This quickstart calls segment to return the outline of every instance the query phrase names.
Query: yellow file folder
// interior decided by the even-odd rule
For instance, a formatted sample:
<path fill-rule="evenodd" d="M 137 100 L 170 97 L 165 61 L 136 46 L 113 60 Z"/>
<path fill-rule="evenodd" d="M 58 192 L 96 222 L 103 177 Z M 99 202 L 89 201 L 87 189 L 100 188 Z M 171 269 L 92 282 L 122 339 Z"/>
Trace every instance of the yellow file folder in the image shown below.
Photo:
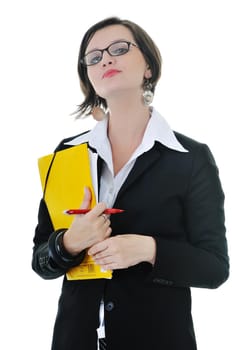
<path fill-rule="evenodd" d="M 92 193 L 92 197 L 91 208 L 96 204 L 96 200 L 92 183 L 91 172 L 88 147 L 86 143 L 80 145 L 74 146 L 64 150 L 39 158 L 38 163 L 41 182 L 44 193 L 44 198 L 55 230 L 69 227 L 73 219 L 72 215 L 65 215 L 64 210 L 71 208 L 79 208 L 82 202 L 84 194 L 84 187 L 88 186 Z M 92 258 L 86 254 L 84 261 L 79 265 L 70 269 L 66 274 L 68 280 L 107 278 L 112 278 L 112 271 L 102 271 L 100 266 L 95 264 Z"/>

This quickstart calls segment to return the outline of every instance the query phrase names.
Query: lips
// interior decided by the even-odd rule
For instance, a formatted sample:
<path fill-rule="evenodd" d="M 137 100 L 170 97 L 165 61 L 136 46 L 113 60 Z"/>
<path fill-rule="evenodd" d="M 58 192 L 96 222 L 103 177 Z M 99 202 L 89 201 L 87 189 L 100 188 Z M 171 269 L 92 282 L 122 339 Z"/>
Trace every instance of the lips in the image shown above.
<path fill-rule="evenodd" d="M 121 72 L 120 70 L 112 69 L 108 70 L 103 74 L 103 80 L 104 78 L 108 78 L 112 77 L 117 74 Z"/>

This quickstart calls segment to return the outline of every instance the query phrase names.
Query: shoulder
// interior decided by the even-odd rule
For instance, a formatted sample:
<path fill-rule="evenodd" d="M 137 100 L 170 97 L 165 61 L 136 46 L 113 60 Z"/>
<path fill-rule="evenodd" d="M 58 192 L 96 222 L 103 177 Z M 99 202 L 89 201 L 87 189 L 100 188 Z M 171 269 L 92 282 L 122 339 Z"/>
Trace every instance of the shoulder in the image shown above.
<path fill-rule="evenodd" d="M 188 153 L 193 154 L 197 152 L 201 152 L 209 151 L 209 148 L 207 144 L 200 142 L 196 140 L 178 132 L 174 131 L 174 133 L 177 139 L 182 145 L 182 146 L 188 150 Z"/>
<path fill-rule="evenodd" d="M 174 133 L 179 142 L 180 142 L 183 146 L 184 147 L 190 151 L 191 151 L 198 148 L 204 146 L 202 145 L 206 145 L 205 144 L 198 141 L 185 135 L 178 132 L 174 131 Z"/>
<path fill-rule="evenodd" d="M 85 132 L 66 138 L 65 138 L 62 140 L 61 141 L 55 149 L 55 152 L 57 152 L 74 146 L 80 144 L 87 142 L 88 142 L 88 136 L 90 131 L 85 131 Z"/>
<path fill-rule="evenodd" d="M 176 137 L 178 140 L 183 146 L 185 148 L 189 151 L 186 155 L 188 155 L 191 160 L 200 161 L 204 162 L 207 161 L 207 162 L 215 165 L 215 162 L 214 157 L 208 145 L 191 138 L 178 132 L 174 132 Z"/>

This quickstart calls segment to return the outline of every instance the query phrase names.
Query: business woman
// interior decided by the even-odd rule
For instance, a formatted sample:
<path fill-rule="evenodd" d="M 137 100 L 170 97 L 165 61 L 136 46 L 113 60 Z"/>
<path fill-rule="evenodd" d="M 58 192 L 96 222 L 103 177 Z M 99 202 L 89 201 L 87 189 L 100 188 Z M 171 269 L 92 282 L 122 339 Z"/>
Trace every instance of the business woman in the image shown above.
<path fill-rule="evenodd" d="M 37 225 L 34 239 L 33 268 L 42 278 L 51 279 L 64 275 L 63 285 L 59 303 L 52 344 L 52 350 L 94 350 L 98 349 L 119 350 L 193 350 L 197 349 L 191 312 L 191 287 L 216 288 L 228 279 L 229 267 L 224 221 L 224 196 L 214 159 L 208 147 L 179 133 L 173 132 L 163 117 L 150 105 L 161 70 L 161 57 L 158 49 L 147 33 L 133 22 L 116 18 L 109 18 L 92 26 L 85 35 L 81 44 L 78 65 L 79 77 L 85 100 L 79 107 L 78 115 L 91 114 L 99 120 L 92 130 L 81 135 L 63 140 L 57 148 L 56 152 L 84 143 L 88 145 L 90 157 L 97 156 L 98 188 L 99 202 L 88 214 L 75 216 L 70 227 L 55 229 L 49 213 L 49 208 L 44 198 L 41 200 Z M 113 273 L 112 279 L 67 280 L 65 273 L 72 267 L 81 263 L 87 253 L 104 269 L 111 269 Z M 92 194 L 89 188 L 84 188 L 82 208 L 89 208 Z M 114 206 L 125 210 L 119 215 L 105 216 L 104 209 Z"/>

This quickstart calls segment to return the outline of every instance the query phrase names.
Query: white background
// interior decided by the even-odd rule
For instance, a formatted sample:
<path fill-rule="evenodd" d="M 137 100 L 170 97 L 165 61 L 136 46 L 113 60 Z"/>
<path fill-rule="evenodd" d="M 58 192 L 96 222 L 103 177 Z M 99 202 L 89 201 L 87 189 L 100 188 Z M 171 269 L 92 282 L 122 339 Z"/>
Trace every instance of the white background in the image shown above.
<path fill-rule="evenodd" d="M 0 57 L 1 173 L 1 254 L 1 290 L 0 307 L 1 327 L 0 348 L 5 350 L 20 349 L 49 349 L 61 283 L 61 279 L 50 281 L 44 281 L 31 271 L 32 240 L 37 219 L 37 211 L 41 192 L 37 166 L 37 158 L 52 151 L 62 138 L 74 135 L 92 126 L 92 121 L 74 121 L 70 114 L 82 100 L 76 72 L 76 64 L 80 40 L 89 26 L 106 17 L 115 15 L 132 20 L 142 26 L 152 37 L 160 49 L 163 59 L 163 71 L 154 102 L 154 106 L 165 116 L 172 128 L 209 145 L 214 155 L 220 171 L 220 175 L 226 198 L 226 224 L 228 231 L 229 246 L 231 247 L 231 209 L 232 205 L 231 166 L 230 162 L 232 149 L 230 120 L 232 113 L 231 100 L 232 62 L 231 37 L 232 31 L 230 1 L 184 0 L 118 1 L 40 0 L 5 0 L 0 3 L 0 21 L 1 49 Z M 231 311 L 231 280 L 216 290 L 193 290 L 193 314 L 199 350 L 228 350 L 232 348 L 231 331 L 232 320 Z"/>

